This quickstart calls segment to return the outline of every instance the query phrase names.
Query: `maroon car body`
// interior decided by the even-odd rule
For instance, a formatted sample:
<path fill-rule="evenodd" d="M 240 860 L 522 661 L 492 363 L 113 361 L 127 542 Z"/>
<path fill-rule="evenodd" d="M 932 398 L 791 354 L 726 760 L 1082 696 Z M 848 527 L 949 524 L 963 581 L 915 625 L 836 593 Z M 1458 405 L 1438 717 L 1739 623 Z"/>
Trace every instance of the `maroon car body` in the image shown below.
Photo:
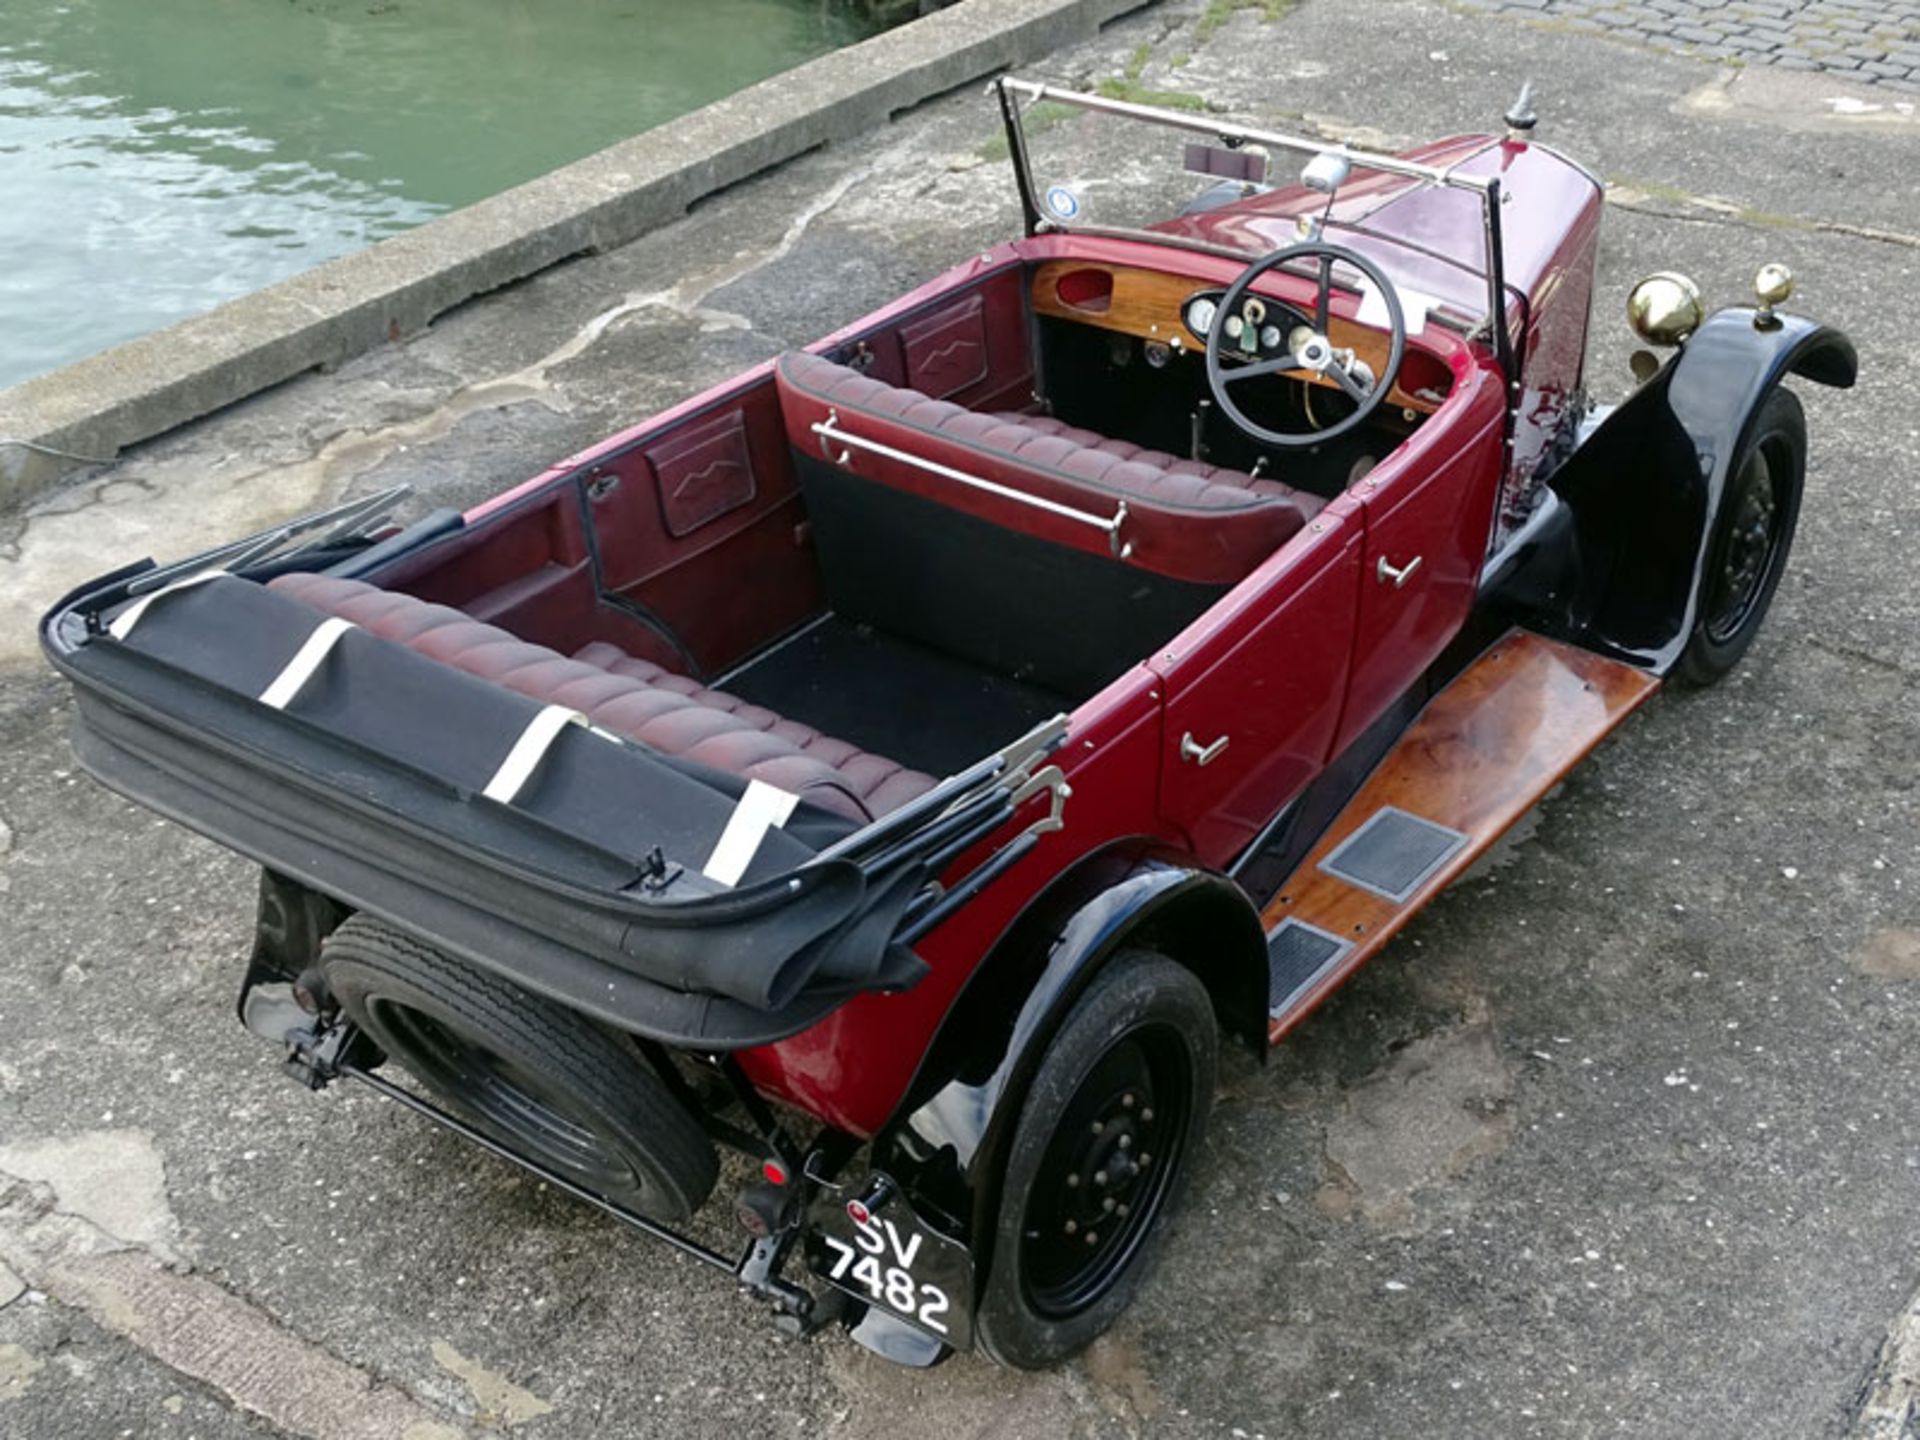
<path fill-rule="evenodd" d="M 1446 376 L 1446 404 L 1366 480 L 1321 511 L 1322 530 L 1274 555 L 1176 638 L 1073 711 L 1074 745 L 1059 761 L 1075 791 L 1072 831 L 1023 863 L 920 947 L 932 973 L 910 992 L 860 996 L 802 1035 L 739 1055 L 756 1085 L 856 1134 L 871 1135 L 893 1114 L 930 1043 L 974 967 L 1045 884 L 1077 859 L 1116 842 L 1152 840 L 1219 870 L 1426 670 L 1467 621 L 1490 546 L 1501 488 L 1529 478 L 1580 396 L 1602 191 L 1588 174 L 1542 147 L 1471 135 L 1408 151 L 1407 159 L 1503 174 L 1515 199 L 1503 215 L 1513 325 L 1528 361 L 1511 454 L 1504 435 L 1505 382 L 1490 351 L 1440 330 L 1421 357 Z M 864 344 L 882 357 L 900 353 L 910 326 L 977 299 L 987 344 L 980 378 L 942 397 L 981 411 L 1021 402 L 1032 387 L 1025 278 L 1038 262 L 1067 259 L 1176 270 L 1195 284 L 1227 284 L 1244 265 L 1221 256 L 1167 252 L 1142 241 L 1053 234 L 998 245 L 808 348 L 824 355 Z M 756 577 L 757 593 L 736 618 L 716 616 L 707 654 L 719 667 L 802 622 L 820 602 L 799 566 L 771 564 L 767 537 L 798 504 L 797 486 L 764 492 L 689 561 L 652 515 L 595 513 L 595 523 L 658 525 L 649 540 L 657 569 L 631 577 L 636 594 L 706 593 L 689 565 Z M 781 473 L 785 444 L 771 362 L 567 459 L 478 509 L 469 520 L 524 506 L 527 530 L 556 527 L 533 497 L 559 508 L 581 474 L 622 474 L 644 452 L 737 416 L 749 435 L 764 436 L 755 475 Z M 1415 257 L 1422 285 L 1468 312 L 1484 298 L 1485 281 L 1424 253 L 1477 254 L 1483 222 L 1473 197 L 1381 176 L 1340 203 L 1371 217 L 1358 245 Z M 1321 197 L 1295 188 L 1165 224 L 1168 233 L 1257 255 L 1285 243 Z M 1413 596 L 1362 589 L 1358 577 L 1381 556 L 1424 555 L 1427 571 Z M 1200 772 L 1179 763 L 1179 735 L 1236 731 L 1235 749 Z M 1311 286 L 1285 276 L 1266 292 L 1301 300 Z M 459 604 L 470 594 L 422 588 Z M 1404 197 L 1381 212 L 1381 190 Z M 906 378 L 883 360 L 875 375 Z"/>
<path fill-rule="evenodd" d="M 1077 194 L 1037 195 L 1012 81 L 1000 88 L 1029 228 L 876 312 L 561 461 L 464 515 L 436 514 L 395 532 L 367 507 L 169 566 L 106 575 L 49 613 L 42 642 L 81 694 L 80 758 L 102 780 L 260 860 L 267 878 L 242 1013 L 309 1086 L 356 1078 L 737 1277 L 802 1330 L 838 1314 L 867 1345 L 917 1364 L 972 1342 L 1015 1364 L 1048 1364 L 1099 1334 L 1130 1297 L 1205 1117 L 1214 1041 L 1191 1032 L 1194 1004 L 1264 1054 L 1670 673 L 1710 680 L 1746 648 L 1780 574 L 1799 501 L 1805 432 L 1782 378 L 1852 383 L 1845 337 L 1763 306 L 1702 318 L 1621 407 L 1594 407 L 1584 363 L 1603 195 L 1594 177 L 1516 128 L 1380 158 L 1289 140 L 1329 169 L 1284 189 L 1239 182 L 1144 231 L 1076 224 Z M 765 1163 L 736 1205 L 752 1239 L 736 1261 L 664 1223 L 712 1187 L 714 1140 Z M 1221 138 L 1230 170 L 1260 132 L 1027 85 L 1024 93 Z M 1339 868 L 1363 835 L 1398 817 L 1400 844 L 1438 846 L 1398 883 Z M 943 751 L 909 717 L 925 702 L 981 722 Z M 876 676 L 824 660 L 832 645 L 905 667 Z M 1226 386 L 1275 375 L 1257 410 L 1235 410 Z M 781 1275 L 796 1253 L 836 1289 L 817 1295 Z M 571 1039 L 533 1050 L 514 1008 Z M 397 1058 L 440 1103 L 374 1073 Z M 465 987 L 493 998 L 489 1015 L 436 1001 Z M 737 824 L 750 831 L 738 865 L 720 861 Z M 1080 1054 L 1097 1020 L 1122 1038 Z"/>

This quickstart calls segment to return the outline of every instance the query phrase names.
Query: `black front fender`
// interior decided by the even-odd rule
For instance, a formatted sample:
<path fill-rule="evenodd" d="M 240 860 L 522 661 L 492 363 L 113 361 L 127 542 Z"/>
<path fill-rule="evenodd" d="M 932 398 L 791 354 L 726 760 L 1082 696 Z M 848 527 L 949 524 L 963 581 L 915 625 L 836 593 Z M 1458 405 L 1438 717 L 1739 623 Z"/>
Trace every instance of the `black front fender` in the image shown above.
<path fill-rule="evenodd" d="M 898 1182 L 919 1213 L 939 1216 L 973 1251 L 978 1276 L 987 1272 L 1004 1153 L 1033 1073 L 1074 1002 L 1106 962 L 1125 947 L 1152 947 L 1194 971 L 1210 991 L 1222 1027 L 1265 1052 L 1268 970 L 1258 912 L 1234 883 L 1151 841 L 1127 841 L 1097 852 L 1060 878 L 1021 916 L 977 969 L 950 1011 L 896 1117 L 874 1140 L 873 1167 Z"/>
<path fill-rule="evenodd" d="M 1771 391 L 1791 374 L 1843 389 L 1855 383 L 1858 357 L 1843 333 L 1799 317 L 1781 315 L 1773 328 L 1758 327 L 1752 309 L 1733 308 L 1711 316 L 1676 357 L 1603 420 L 1548 480 L 1571 513 L 1558 626 L 1581 644 L 1662 675 L 1676 663 L 1694 629 L 1701 568 L 1706 564 L 1714 515 L 1755 417 Z"/>

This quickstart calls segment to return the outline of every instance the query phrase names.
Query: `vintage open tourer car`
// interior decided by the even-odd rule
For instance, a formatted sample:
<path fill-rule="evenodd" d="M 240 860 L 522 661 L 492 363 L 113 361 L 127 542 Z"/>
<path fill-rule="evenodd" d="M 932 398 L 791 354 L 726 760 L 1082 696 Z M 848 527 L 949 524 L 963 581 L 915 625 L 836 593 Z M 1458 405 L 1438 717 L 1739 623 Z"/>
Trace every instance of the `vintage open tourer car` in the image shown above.
<path fill-rule="evenodd" d="M 163 568 L 144 561 L 89 583 L 44 618 L 44 651 L 76 687 L 78 757 L 104 783 L 261 864 L 258 929 L 239 1012 L 308 1087 L 362 1083 L 734 1278 L 798 1334 L 837 1320 L 881 1354 L 921 1365 L 970 1346 L 1015 1367 L 1055 1364 L 1109 1327 L 1135 1294 L 1203 1137 L 1221 1034 L 1264 1055 L 1666 680 L 1711 683 L 1748 649 L 1782 574 L 1801 501 L 1807 432 L 1787 375 L 1846 387 L 1857 365 L 1845 336 L 1777 310 L 1792 286 L 1782 266 L 1761 271 L 1758 306 L 1708 313 L 1684 276 L 1650 276 L 1626 306 L 1644 340 L 1625 401 L 1596 406 L 1584 367 L 1603 191 L 1591 174 L 1536 141 L 1525 95 L 1500 134 L 1454 138 L 1391 157 L 1007 78 L 996 84 L 1027 231 L 839 331 L 619 434 L 472 510 L 394 521 L 394 494 L 372 496 Z M 737 1223 L 695 1215 L 719 1182 L 724 1148 Z M 1151 164 L 1116 159 L 1114 127 L 1159 150 Z M 1284 152 L 1305 157 L 1297 184 L 1267 180 Z"/>

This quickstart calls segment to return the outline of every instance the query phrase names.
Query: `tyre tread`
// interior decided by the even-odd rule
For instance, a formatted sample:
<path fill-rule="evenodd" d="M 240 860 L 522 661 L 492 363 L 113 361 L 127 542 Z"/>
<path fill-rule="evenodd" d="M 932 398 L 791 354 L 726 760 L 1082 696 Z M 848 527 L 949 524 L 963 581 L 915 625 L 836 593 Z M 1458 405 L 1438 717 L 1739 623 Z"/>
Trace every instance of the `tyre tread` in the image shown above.
<path fill-rule="evenodd" d="M 361 914 L 349 918 L 329 937 L 323 954 L 330 988 L 355 994 L 354 971 L 421 990 L 478 1030 L 504 1036 L 521 1054 L 533 1058 L 553 1079 L 585 1099 L 597 1115 L 643 1138 L 649 1193 L 661 1191 L 649 1212 L 681 1218 L 702 1203 L 718 1176 L 718 1158 L 703 1129 L 639 1057 L 586 1018 L 479 969 L 399 929 Z M 473 1119 L 458 1098 L 435 1090 Z"/>

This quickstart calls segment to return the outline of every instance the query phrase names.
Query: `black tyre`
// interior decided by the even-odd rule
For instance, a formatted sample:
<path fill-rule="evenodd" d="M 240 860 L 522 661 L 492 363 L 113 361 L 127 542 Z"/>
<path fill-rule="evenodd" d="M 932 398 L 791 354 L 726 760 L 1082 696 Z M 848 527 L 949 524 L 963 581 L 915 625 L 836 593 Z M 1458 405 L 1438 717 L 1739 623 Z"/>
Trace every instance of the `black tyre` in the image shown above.
<path fill-rule="evenodd" d="M 1049 1045 L 1028 1092 L 1008 1151 L 991 1263 L 975 1322 L 980 1347 L 1001 1364 L 1029 1370 L 1054 1365 L 1086 1347 L 1123 1313 L 1141 1286 L 1201 1140 L 1212 1097 L 1217 1056 L 1217 1027 L 1207 991 L 1190 971 L 1153 952 L 1131 950 L 1116 957 L 1092 983 Z"/>
<path fill-rule="evenodd" d="M 684 1219 L 707 1197 L 718 1175 L 717 1155 L 701 1126 L 633 1049 L 589 1020 L 369 917 L 354 915 L 329 936 L 321 956 L 326 985 L 343 1010 L 376 1044 L 447 1104 L 500 1142 L 597 1194 L 658 1219 Z"/>
<path fill-rule="evenodd" d="M 1804 483 L 1807 435 L 1803 410 L 1795 394 L 1777 387 L 1763 403 L 1748 441 L 1736 460 L 1717 515 L 1698 594 L 1695 629 L 1673 673 L 1684 684 L 1700 687 L 1714 683 L 1734 668 L 1756 636 L 1779 584 L 1794 537 Z"/>

